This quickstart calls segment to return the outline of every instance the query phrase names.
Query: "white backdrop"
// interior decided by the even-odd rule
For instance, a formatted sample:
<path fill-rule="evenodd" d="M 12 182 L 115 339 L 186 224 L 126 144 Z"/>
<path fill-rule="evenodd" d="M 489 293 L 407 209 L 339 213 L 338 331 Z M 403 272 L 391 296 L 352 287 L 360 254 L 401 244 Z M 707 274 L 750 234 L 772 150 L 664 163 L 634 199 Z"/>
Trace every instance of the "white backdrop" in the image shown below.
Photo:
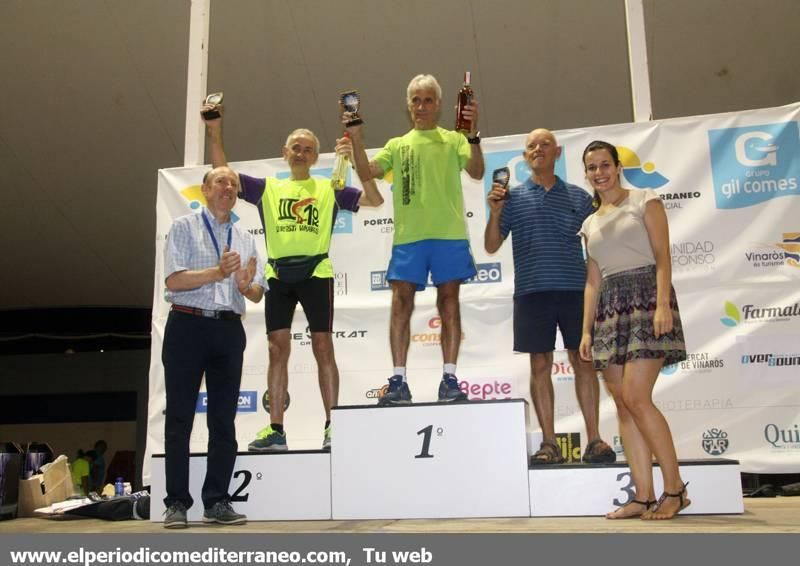
<path fill-rule="evenodd" d="M 745 472 L 800 472 L 800 198 L 800 142 L 798 134 L 800 103 L 772 109 L 555 132 L 563 149 L 556 172 L 567 181 L 586 187 L 581 162 L 582 149 L 594 138 L 617 144 L 624 167 L 624 187 L 654 189 L 662 196 L 669 217 L 674 279 L 683 318 L 690 360 L 664 369 L 655 389 L 655 401 L 670 420 L 680 459 L 718 456 L 739 459 Z M 524 134 L 483 140 L 487 174 L 482 183 L 463 177 L 467 222 L 479 275 L 462 289 L 463 339 L 458 367 L 459 379 L 468 383 L 471 399 L 529 398 L 529 357 L 511 353 L 513 272 L 510 241 L 494 256 L 483 251 L 483 231 L 488 215 L 485 200 L 493 168 L 509 166 L 516 184 L 531 174 L 521 156 Z M 391 248 L 392 231 L 391 178 L 378 184 L 387 202 L 378 209 L 362 208 L 358 214 L 340 213 L 330 251 L 336 274 L 335 348 L 341 379 L 340 405 L 372 404 L 391 372 L 388 332 L 390 296 L 384 277 Z M 169 305 L 163 299 L 163 245 L 173 218 L 197 210 L 202 200 L 199 186 L 205 167 L 160 170 L 158 174 L 157 218 L 148 437 L 144 479 L 149 484 L 149 454 L 163 452 L 163 413 L 165 401 L 160 350 Z M 294 322 L 289 384 L 291 400 L 285 419 L 290 449 L 320 448 L 324 418 L 304 315 L 299 308 Z M 418 293 L 411 328 L 408 379 L 415 401 L 434 401 L 441 373 L 440 329 L 435 306 L 435 289 Z M 236 430 L 241 450 L 269 420 L 260 400 L 266 388 L 266 339 L 262 305 L 249 304 L 245 323 L 248 339 Z M 574 393 L 573 374 L 564 352 L 556 352 L 553 372 L 556 400 L 556 432 L 585 434 Z M 288 176 L 281 159 L 233 163 L 235 170 L 255 176 Z M 600 431 L 621 452 L 613 402 L 602 392 Z M 240 200 L 234 210 L 237 221 L 263 239 L 257 208 Z M 205 451 L 207 436 L 203 411 L 198 410 L 191 451 Z M 334 156 L 325 153 L 311 174 L 329 176 Z M 531 426 L 538 426 L 531 406 Z"/>

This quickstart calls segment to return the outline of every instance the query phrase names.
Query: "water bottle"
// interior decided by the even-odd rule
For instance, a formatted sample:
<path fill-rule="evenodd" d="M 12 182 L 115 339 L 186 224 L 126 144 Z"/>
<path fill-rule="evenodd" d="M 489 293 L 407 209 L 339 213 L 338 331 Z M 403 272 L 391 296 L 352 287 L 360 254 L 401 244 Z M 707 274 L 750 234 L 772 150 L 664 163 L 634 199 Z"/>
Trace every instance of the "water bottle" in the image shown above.
<path fill-rule="evenodd" d="M 114 488 L 115 496 L 119 497 L 125 494 L 123 478 L 118 476 L 115 481 Z"/>

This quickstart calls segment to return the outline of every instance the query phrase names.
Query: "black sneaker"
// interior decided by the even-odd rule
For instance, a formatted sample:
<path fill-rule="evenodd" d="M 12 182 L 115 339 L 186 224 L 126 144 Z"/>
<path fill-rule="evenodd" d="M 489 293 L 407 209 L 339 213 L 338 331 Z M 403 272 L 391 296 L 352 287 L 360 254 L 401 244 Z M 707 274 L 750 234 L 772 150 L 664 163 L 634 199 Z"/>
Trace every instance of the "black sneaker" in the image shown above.
<path fill-rule="evenodd" d="M 390 377 L 388 386 L 384 394 L 378 399 L 378 406 L 397 405 L 410 404 L 413 400 L 407 383 L 403 381 L 403 377 L 399 375 Z"/>
<path fill-rule="evenodd" d="M 218 501 L 212 508 L 204 510 L 203 519 L 203 523 L 217 523 L 225 525 L 239 525 L 247 522 L 246 516 L 235 512 L 229 500 Z"/>
<path fill-rule="evenodd" d="M 165 518 L 163 524 L 164 528 L 171 529 L 183 529 L 188 527 L 186 510 L 186 506 L 182 503 L 178 502 L 169 506 L 164 513 Z"/>
<path fill-rule="evenodd" d="M 438 401 L 440 402 L 467 401 L 467 394 L 460 389 L 458 385 L 458 381 L 455 375 L 451 374 L 444 374 L 438 390 Z"/>

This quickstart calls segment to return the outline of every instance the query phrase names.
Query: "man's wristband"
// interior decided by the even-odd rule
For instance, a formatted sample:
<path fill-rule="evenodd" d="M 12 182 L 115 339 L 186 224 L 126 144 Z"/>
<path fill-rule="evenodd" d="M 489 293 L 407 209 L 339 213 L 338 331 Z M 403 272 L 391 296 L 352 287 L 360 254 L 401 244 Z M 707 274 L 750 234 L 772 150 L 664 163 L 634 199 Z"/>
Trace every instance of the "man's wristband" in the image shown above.
<path fill-rule="evenodd" d="M 476 132 L 475 136 L 469 137 L 471 136 L 467 136 L 467 140 L 469 144 L 476 145 L 480 144 L 481 140 L 480 136 L 480 132 Z"/>

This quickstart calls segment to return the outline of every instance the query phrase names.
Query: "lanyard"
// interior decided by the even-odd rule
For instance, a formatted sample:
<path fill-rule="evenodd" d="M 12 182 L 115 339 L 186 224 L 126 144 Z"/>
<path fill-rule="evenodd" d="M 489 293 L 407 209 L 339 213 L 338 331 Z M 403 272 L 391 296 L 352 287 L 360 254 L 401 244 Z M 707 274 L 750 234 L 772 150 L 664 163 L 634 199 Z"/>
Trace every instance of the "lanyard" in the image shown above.
<path fill-rule="evenodd" d="M 215 236 L 209 221 L 205 214 L 204 209 L 201 213 L 205 226 L 210 236 L 218 257 L 221 258 L 221 254 L 218 243 Z M 232 239 L 232 226 L 229 226 L 227 237 L 227 247 L 229 250 L 231 245 Z"/>

